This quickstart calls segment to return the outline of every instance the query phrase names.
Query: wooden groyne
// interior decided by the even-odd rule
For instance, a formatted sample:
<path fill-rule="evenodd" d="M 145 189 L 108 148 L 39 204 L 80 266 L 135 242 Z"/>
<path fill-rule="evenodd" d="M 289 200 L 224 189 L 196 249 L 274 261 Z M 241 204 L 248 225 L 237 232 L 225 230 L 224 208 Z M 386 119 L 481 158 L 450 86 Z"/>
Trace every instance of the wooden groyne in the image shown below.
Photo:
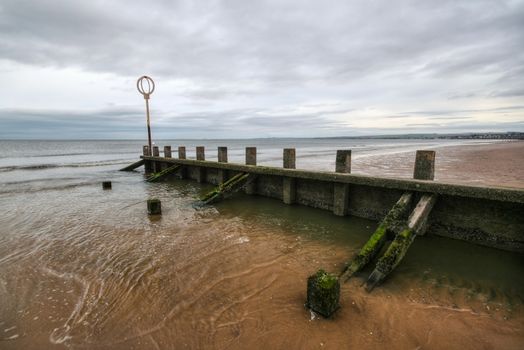
<path fill-rule="evenodd" d="M 461 185 L 433 181 L 435 155 L 434 151 L 418 151 L 414 164 L 414 179 L 386 178 L 351 174 L 351 150 L 337 151 L 335 172 L 313 171 L 295 169 L 296 149 L 283 149 L 283 168 L 256 165 L 256 147 L 246 147 L 246 164 L 228 163 L 227 147 L 218 147 L 218 161 L 205 161 L 205 147 L 196 147 L 196 159 L 186 159 L 186 147 L 178 147 L 178 157 L 173 159 L 170 146 L 164 147 L 164 157 L 160 156 L 158 147 L 153 147 L 153 156 L 149 156 L 149 151 L 146 145 L 142 159 L 147 173 L 159 173 L 169 168 L 174 169 L 165 175 L 196 180 L 202 183 L 223 184 L 238 174 L 250 174 L 252 179 L 241 187 L 246 193 L 278 199 L 287 204 L 298 204 L 331 211 L 336 215 L 342 216 L 351 215 L 381 222 L 401 198 L 407 194 L 413 197 L 404 209 L 400 219 L 405 224 L 391 224 L 384 231 L 390 239 L 402 233 L 407 227 L 409 216 L 424 196 L 436 198 L 425 218 L 421 232 L 458 239 L 491 247 L 524 253 L 524 189 Z"/>

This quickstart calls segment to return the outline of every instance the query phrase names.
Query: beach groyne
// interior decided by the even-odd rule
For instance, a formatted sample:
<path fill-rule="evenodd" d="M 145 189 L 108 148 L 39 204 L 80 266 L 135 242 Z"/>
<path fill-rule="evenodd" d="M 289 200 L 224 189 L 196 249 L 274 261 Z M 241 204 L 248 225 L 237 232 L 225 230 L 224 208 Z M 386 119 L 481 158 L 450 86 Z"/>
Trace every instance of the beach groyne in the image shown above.
<path fill-rule="evenodd" d="M 380 221 L 386 215 L 404 193 L 410 192 L 418 199 L 426 194 L 433 194 L 439 197 L 425 224 L 427 233 L 466 241 L 500 249 L 524 253 L 524 189 L 481 186 L 472 186 L 432 181 L 435 157 L 434 152 L 419 151 L 414 162 L 414 179 L 402 179 L 351 174 L 351 150 L 341 150 L 337 152 L 335 172 L 312 171 L 295 169 L 296 150 L 291 148 L 283 150 L 283 167 L 258 166 L 256 162 L 256 147 L 246 147 L 246 164 L 228 163 L 226 147 L 218 147 L 218 161 L 205 161 L 205 147 L 196 147 L 196 159 L 187 159 L 185 146 L 178 147 L 178 158 L 172 158 L 171 146 L 167 146 L 162 157 L 157 146 L 153 147 L 153 156 L 149 156 L 149 151 L 145 145 L 143 156 L 141 156 L 147 173 L 158 173 L 170 168 L 175 169 L 169 176 L 191 179 L 203 183 L 220 184 L 241 173 L 257 175 L 245 188 L 245 193 L 278 199 L 287 204 L 298 204 L 331 211 L 338 216 L 350 215 Z M 136 162 L 138 167 L 143 162 Z"/>

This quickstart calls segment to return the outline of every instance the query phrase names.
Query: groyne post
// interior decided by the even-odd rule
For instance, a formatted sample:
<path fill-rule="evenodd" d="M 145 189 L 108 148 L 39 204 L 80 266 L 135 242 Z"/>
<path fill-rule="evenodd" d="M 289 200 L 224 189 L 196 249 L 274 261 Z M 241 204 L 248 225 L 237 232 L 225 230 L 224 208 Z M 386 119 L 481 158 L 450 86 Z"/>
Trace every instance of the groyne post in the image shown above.
<path fill-rule="evenodd" d="M 153 170 L 155 173 L 161 171 L 161 163 L 155 161 L 153 165 Z M 153 146 L 153 157 L 159 157 L 159 147 L 157 146 Z"/>
<path fill-rule="evenodd" d="M 257 164 L 257 148 L 255 147 L 246 147 L 245 152 L 246 165 L 251 165 L 256 166 Z M 245 187 L 245 193 L 251 195 L 256 193 L 256 180 L 249 182 Z"/>
<path fill-rule="evenodd" d="M 186 147 L 184 146 L 179 146 L 178 149 L 178 158 L 181 159 L 186 159 Z"/>
<path fill-rule="evenodd" d="M 196 149 L 196 159 L 200 161 L 205 161 L 205 147 L 203 146 L 197 146 Z"/>
<path fill-rule="evenodd" d="M 228 153 L 227 147 L 218 147 L 218 162 L 225 163 L 229 162 L 228 161 Z M 217 182 L 219 183 L 223 183 L 227 181 L 228 177 L 228 171 L 225 169 L 218 169 Z"/>
<path fill-rule="evenodd" d="M 148 174 L 153 172 L 153 168 L 152 163 L 151 161 L 145 161 L 144 165 L 145 169 L 145 173 Z M 148 145 L 144 145 L 143 148 L 143 156 L 150 156 L 150 149 Z"/>
<path fill-rule="evenodd" d="M 435 160 L 435 151 L 429 150 L 416 150 L 416 158 L 414 168 L 414 173 L 413 178 L 420 180 L 434 180 Z"/>
<path fill-rule="evenodd" d="M 334 183 L 334 187 L 333 212 L 335 215 L 342 216 L 346 215 L 348 210 L 349 196 L 349 185 L 342 183 Z M 351 150 L 337 150 L 336 157 L 335 171 L 338 173 L 351 173 Z"/>
<path fill-rule="evenodd" d="M 205 182 L 206 178 L 206 169 L 202 166 L 197 168 L 197 183 L 201 183 Z M 205 161 L 205 147 L 203 146 L 197 146 L 196 149 L 196 159 L 200 161 Z"/>
<path fill-rule="evenodd" d="M 186 147 L 184 146 L 179 146 L 178 149 L 178 159 L 186 160 Z M 179 176 L 183 179 L 187 177 L 187 171 L 186 167 L 182 167 L 179 172 Z"/>
<path fill-rule="evenodd" d="M 326 318 L 331 317 L 340 306 L 339 304 L 340 294 L 340 283 L 337 277 L 324 271 L 321 268 L 317 273 L 309 277 L 307 281 L 307 297 L 305 306 L 310 309 Z"/>
<path fill-rule="evenodd" d="M 160 215 L 162 212 L 161 206 L 161 202 L 159 199 L 155 198 L 151 199 L 148 199 L 147 202 L 147 210 L 149 215 Z"/>
<path fill-rule="evenodd" d="M 296 179 L 288 177 L 283 177 L 283 202 L 286 204 L 293 204 L 296 199 Z M 296 152 L 295 148 L 287 148 L 283 150 L 283 168 L 290 169 L 296 169 Z"/>
<path fill-rule="evenodd" d="M 172 158 L 172 153 L 171 146 L 164 146 L 164 157 L 167 158 Z"/>

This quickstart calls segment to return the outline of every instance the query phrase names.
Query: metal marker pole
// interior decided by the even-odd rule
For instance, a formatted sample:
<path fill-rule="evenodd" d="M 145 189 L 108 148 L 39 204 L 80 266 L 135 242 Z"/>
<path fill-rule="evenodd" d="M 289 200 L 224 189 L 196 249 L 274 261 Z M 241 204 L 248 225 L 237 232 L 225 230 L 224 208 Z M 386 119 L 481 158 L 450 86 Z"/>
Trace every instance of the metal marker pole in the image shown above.
<path fill-rule="evenodd" d="M 149 102 L 149 97 L 148 95 L 146 99 L 145 97 L 146 105 L 147 124 L 148 137 L 149 153 L 150 157 L 152 154 L 152 140 L 151 135 L 150 118 L 149 105 L 148 100 Z"/>
<path fill-rule="evenodd" d="M 149 99 L 151 95 L 155 89 L 155 83 L 150 77 L 146 76 L 141 76 L 137 81 L 137 89 L 144 97 L 146 104 L 146 112 L 147 124 L 148 136 L 149 156 L 152 156 L 152 150 L 153 152 L 152 144 L 151 131 L 150 122 Z M 147 90 L 144 84 L 144 80 L 147 84 Z"/>

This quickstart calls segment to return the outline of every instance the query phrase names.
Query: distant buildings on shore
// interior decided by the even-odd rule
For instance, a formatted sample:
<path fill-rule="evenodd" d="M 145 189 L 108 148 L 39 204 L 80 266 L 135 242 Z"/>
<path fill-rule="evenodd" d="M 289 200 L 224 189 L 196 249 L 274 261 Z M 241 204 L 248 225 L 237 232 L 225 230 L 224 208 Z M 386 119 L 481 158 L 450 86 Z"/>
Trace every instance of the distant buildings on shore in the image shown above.
<path fill-rule="evenodd" d="M 505 133 L 478 133 L 458 134 L 440 135 L 436 138 L 453 139 L 520 139 L 520 140 L 524 139 L 524 133 L 518 132 L 507 132 Z"/>
<path fill-rule="evenodd" d="M 524 132 L 480 132 L 475 133 L 469 133 L 447 134 L 412 134 L 390 135 L 359 136 L 347 137 L 335 137 L 333 138 L 356 139 L 489 139 L 512 140 L 524 140 Z"/>

